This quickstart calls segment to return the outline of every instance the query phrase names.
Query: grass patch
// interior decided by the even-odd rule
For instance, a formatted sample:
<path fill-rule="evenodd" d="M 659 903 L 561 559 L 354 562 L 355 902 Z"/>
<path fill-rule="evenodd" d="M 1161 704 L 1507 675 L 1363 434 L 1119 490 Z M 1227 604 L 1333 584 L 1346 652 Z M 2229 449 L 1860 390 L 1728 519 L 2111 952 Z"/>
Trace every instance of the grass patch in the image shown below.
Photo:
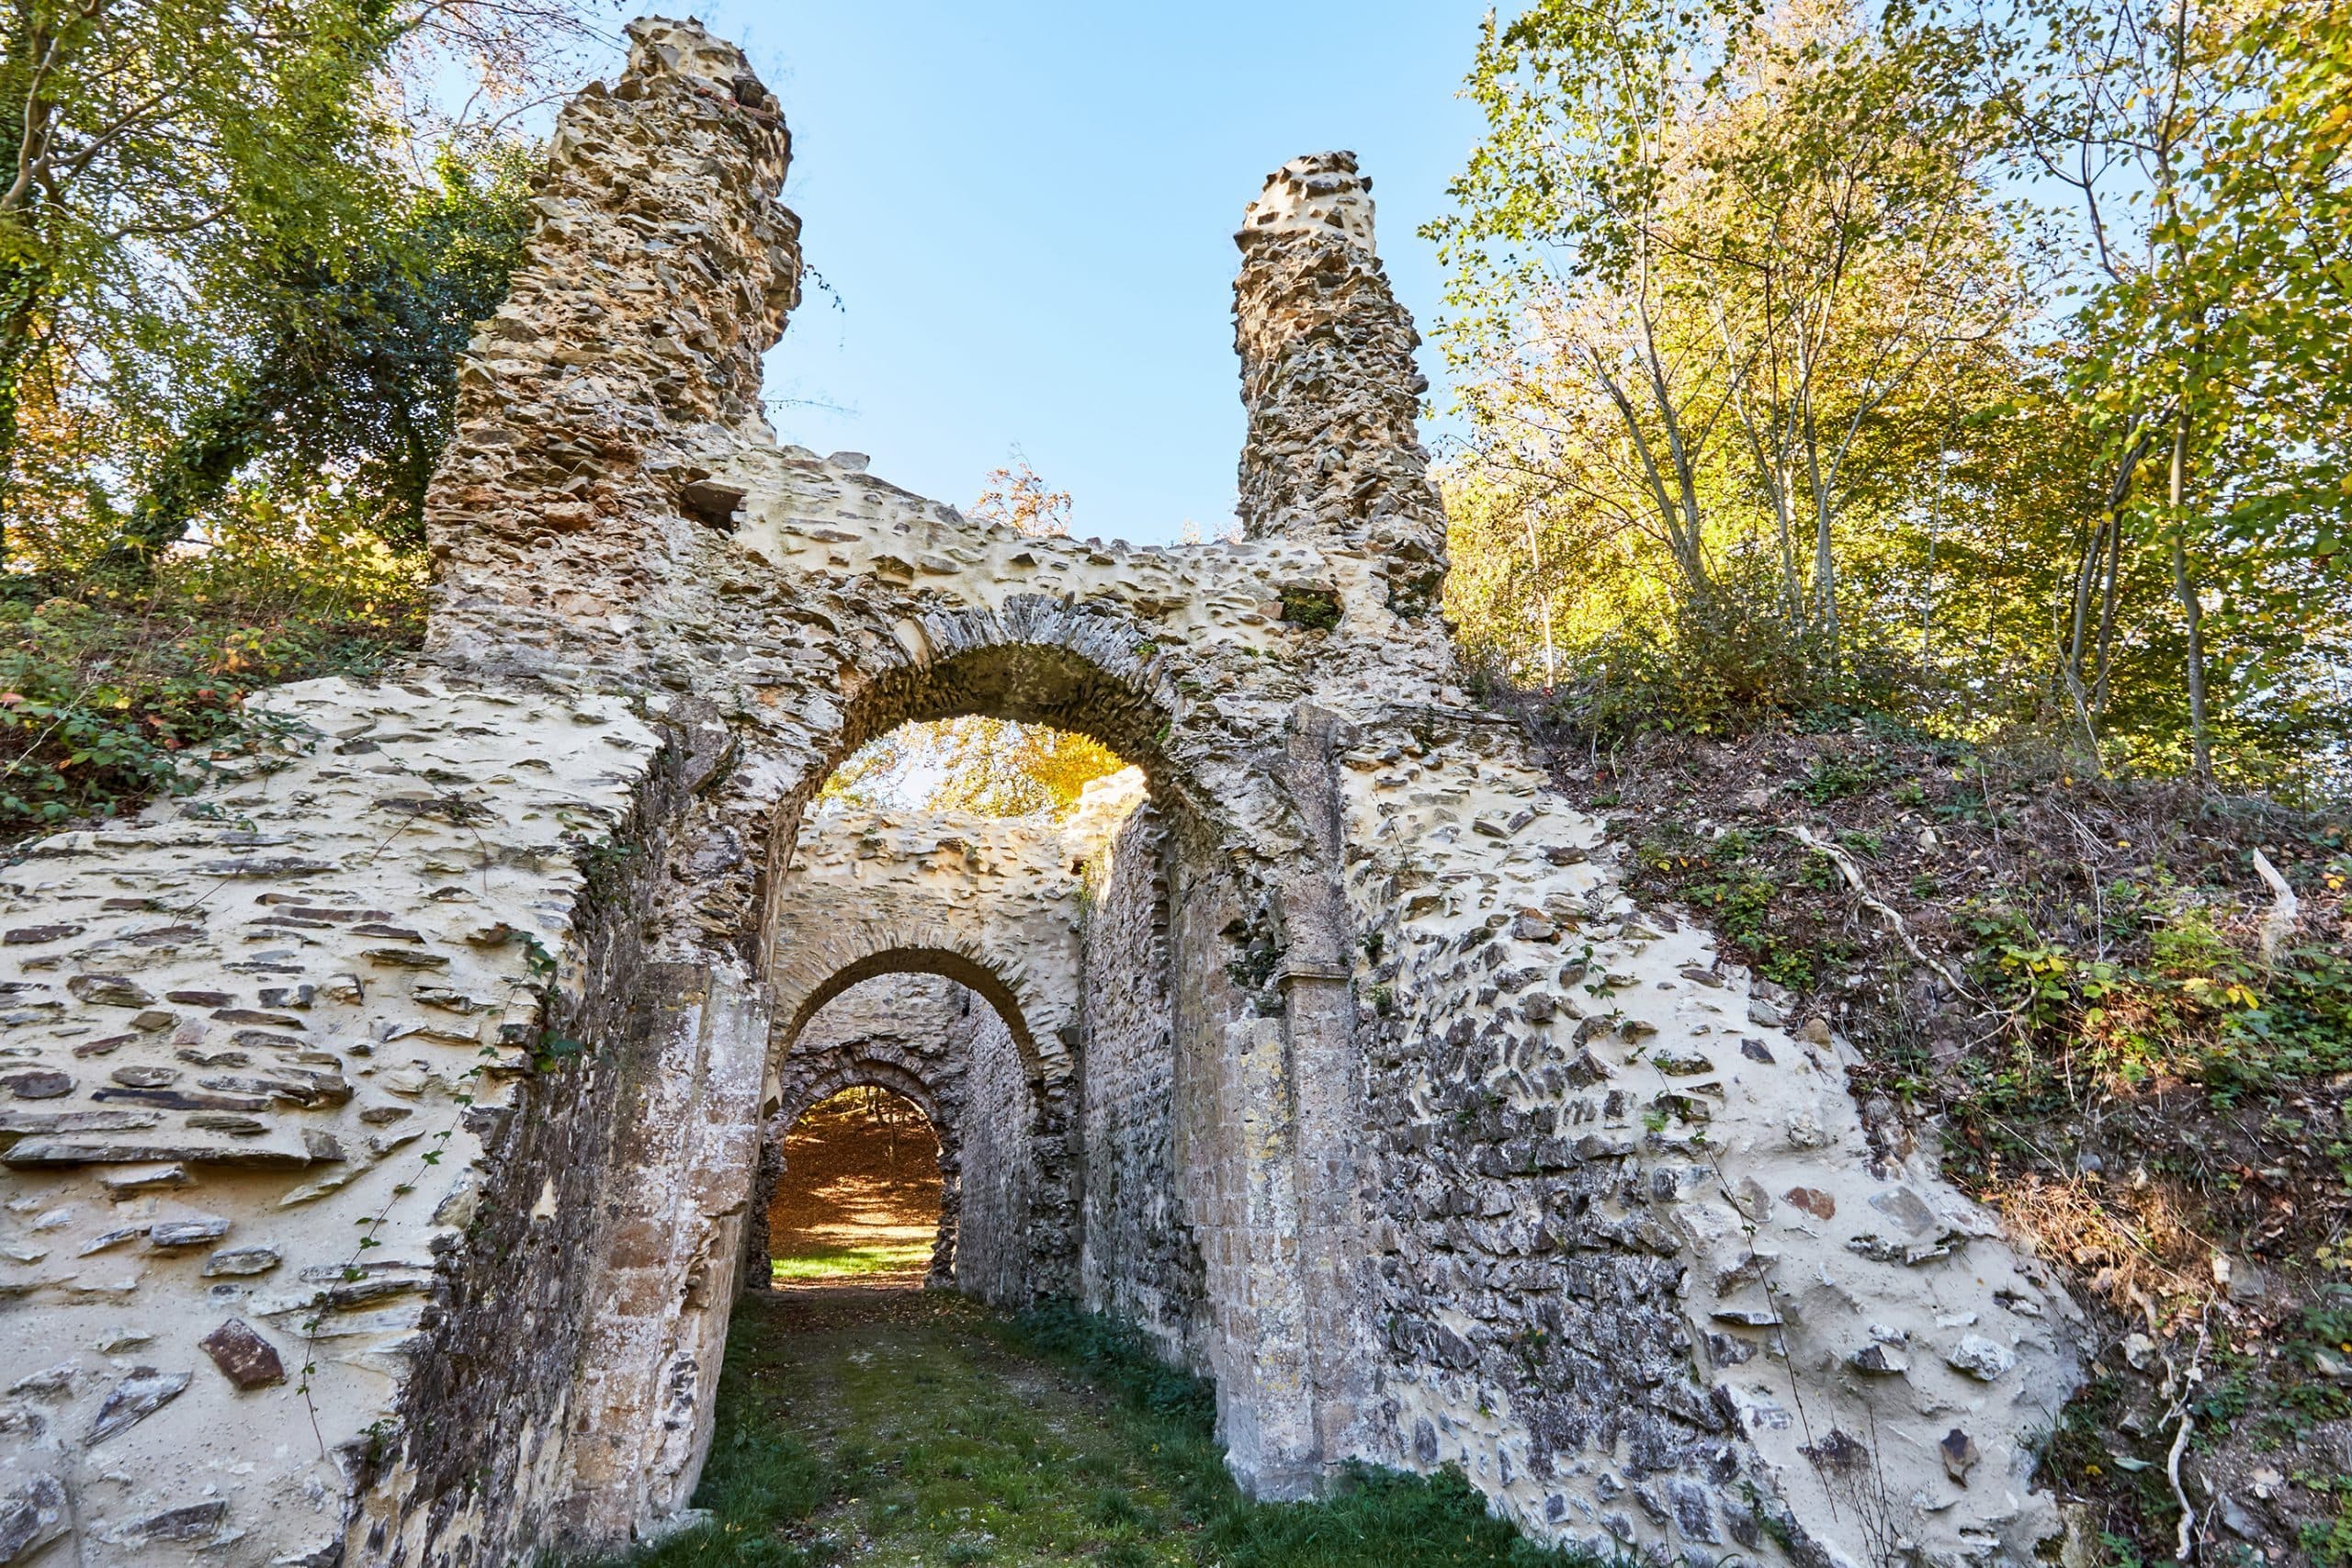
<path fill-rule="evenodd" d="M 933 1243 L 925 1241 L 814 1247 L 771 1260 L 771 1274 L 775 1280 L 800 1282 L 833 1280 L 850 1283 L 876 1275 L 898 1274 L 928 1268 L 933 1253 Z"/>
<path fill-rule="evenodd" d="M 1003 1319 L 946 1292 L 850 1291 L 748 1300 L 738 1309 L 721 1383 L 711 1461 L 695 1503 L 713 1512 L 710 1523 L 626 1560 L 634 1568 L 818 1568 L 852 1560 L 878 1568 L 1076 1563 L 1100 1568 L 1566 1568 L 1581 1560 L 1537 1549 L 1486 1512 L 1483 1500 L 1455 1473 L 1426 1478 L 1364 1470 L 1326 1502 L 1252 1504 L 1235 1488 L 1213 1437 L 1214 1400 L 1206 1384 L 1157 1360 L 1142 1335 L 1062 1305 Z"/>

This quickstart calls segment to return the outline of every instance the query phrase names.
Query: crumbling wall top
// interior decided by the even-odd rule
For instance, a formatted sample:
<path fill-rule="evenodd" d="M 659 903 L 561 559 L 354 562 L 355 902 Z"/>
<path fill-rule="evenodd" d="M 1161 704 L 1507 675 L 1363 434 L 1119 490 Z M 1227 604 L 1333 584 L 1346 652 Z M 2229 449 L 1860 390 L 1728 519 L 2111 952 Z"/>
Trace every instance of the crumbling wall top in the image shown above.
<path fill-rule="evenodd" d="M 1236 241 L 1247 249 L 1258 236 L 1272 233 L 1310 232 L 1340 235 L 1369 252 L 1375 251 L 1374 204 L 1370 195 L 1373 180 L 1360 174 L 1353 152 L 1337 150 L 1294 158 L 1267 178 L 1261 193 L 1249 206 Z"/>

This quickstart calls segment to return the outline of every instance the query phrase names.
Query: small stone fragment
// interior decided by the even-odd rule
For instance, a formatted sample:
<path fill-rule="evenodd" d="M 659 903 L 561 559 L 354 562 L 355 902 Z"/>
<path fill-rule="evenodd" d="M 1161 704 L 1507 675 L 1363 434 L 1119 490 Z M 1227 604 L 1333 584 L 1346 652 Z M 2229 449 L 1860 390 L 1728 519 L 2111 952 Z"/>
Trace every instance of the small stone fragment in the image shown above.
<path fill-rule="evenodd" d="M 155 1249 L 175 1249 L 208 1245 L 220 1238 L 229 1230 L 231 1222 L 222 1216 L 200 1216 L 189 1220 L 155 1224 L 148 1233 L 149 1245 Z"/>
<path fill-rule="evenodd" d="M 153 1003 L 154 998 L 125 976 L 107 975 L 80 975 L 69 978 L 66 984 L 69 994 L 88 1005 L 134 1009 L 143 1009 Z"/>
<path fill-rule="evenodd" d="M 1909 1364 L 1906 1359 L 1888 1346 L 1873 1343 L 1850 1357 L 1851 1363 L 1860 1371 L 1877 1375 L 1900 1375 L 1907 1372 Z"/>
<path fill-rule="evenodd" d="M 53 1476 L 37 1473 L 10 1493 L 0 1495 L 0 1564 L 13 1564 L 28 1559 L 39 1549 L 64 1534 L 70 1526 L 64 1484 Z"/>
<path fill-rule="evenodd" d="M 202 1271 L 205 1277 L 240 1277 L 262 1274 L 278 1266 L 283 1258 L 277 1248 L 267 1246 L 253 1246 L 214 1252 L 207 1260 Z"/>
<path fill-rule="evenodd" d="M 150 1367 L 137 1367 L 108 1393 L 84 1441 L 94 1447 L 136 1424 L 185 1392 L 193 1376 L 187 1371 L 165 1373 Z"/>
<path fill-rule="evenodd" d="M 2013 1352 L 1981 1335 L 1970 1335 L 1962 1338 L 1956 1347 L 1946 1352 L 1945 1359 L 1953 1368 L 1981 1381 L 1993 1382 L 2016 1366 L 2016 1357 Z"/>
<path fill-rule="evenodd" d="M 68 1391 L 80 1371 L 78 1364 L 68 1361 L 24 1376 L 9 1385 L 6 1391 L 10 1396 L 55 1393 Z"/>
<path fill-rule="evenodd" d="M 85 1059 L 107 1055 L 138 1039 L 137 1033 L 121 1033 L 80 1043 L 72 1047 L 74 1057 Z"/>
<path fill-rule="evenodd" d="M 55 1069 L 29 1069 L 0 1076 L 0 1086 L 6 1086 L 17 1099 L 38 1100 L 62 1097 L 74 1089 L 74 1080 L 68 1074 Z"/>
<path fill-rule="evenodd" d="M 1937 1217 L 1931 1208 L 1908 1186 L 1899 1186 L 1889 1191 L 1874 1195 L 1869 1201 L 1871 1206 L 1883 1213 L 1915 1235 L 1922 1235 L 1938 1228 Z"/>
<path fill-rule="evenodd" d="M 1981 1455 L 1972 1438 L 1961 1428 L 1954 1427 L 1939 1441 L 1939 1448 L 1946 1471 L 1955 1482 L 1965 1484 L 1969 1470 L 1979 1461 Z"/>
<path fill-rule="evenodd" d="M 149 1541 L 191 1542 L 215 1536 L 225 1518 L 228 1506 L 225 1500 L 214 1500 L 164 1511 L 136 1522 L 131 1527 L 132 1533 Z"/>
<path fill-rule="evenodd" d="M 111 1197 L 119 1201 L 145 1193 L 190 1186 L 193 1181 L 184 1164 L 169 1163 L 130 1167 L 102 1173 L 99 1180 Z"/>
<path fill-rule="evenodd" d="M 231 1317 L 198 1343 L 224 1375 L 242 1391 L 282 1382 L 286 1376 L 283 1363 L 277 1349 L 242 1319 Z"/>
<path fill-rule="evenodd" d="M 78 924 L 55 923 L 10 929 L 0 939 L 0 942 L 8 945 L 31 945 L 63 940 L 81 934 L 85 928 Z"/>
<path fill-rule="evenodd" d="M 1833 1218 L 1838 1211 L 1835 1197 L 1825 1190 L 1799 1186 L 1792 1188 L 1783 1194 L 1784 1200 L 1793 1206 L 1818 1218 L 1825 1219 Z"/>

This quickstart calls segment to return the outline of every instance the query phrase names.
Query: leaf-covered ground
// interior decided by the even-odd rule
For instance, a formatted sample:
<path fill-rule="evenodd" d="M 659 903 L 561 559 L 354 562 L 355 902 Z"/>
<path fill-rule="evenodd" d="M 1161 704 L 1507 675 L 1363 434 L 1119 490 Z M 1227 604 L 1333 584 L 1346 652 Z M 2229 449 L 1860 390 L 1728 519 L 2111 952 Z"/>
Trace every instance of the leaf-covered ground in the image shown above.
<path fill-rule="evenodd" d="M 1886 727 L 1860 725 L 1828 733 L 1767 732 L 1724 742 L 1659 737 L 1614 752 L 1555 735 L 1555 775 L 1565 791 L 1609 819 L 1639 896 L 1695 912 L 1758 976 L 1788 1027 L 1849 1047 L 1849 1079 L 1883 1156 L 1927 1149 L 2065 1270 L 2096 1330 L 2090 1379 L 2047 1444 L 2043 1478 L 2076 1504 L 2078 1541 L 2092 1561 L 2120 1565 L 2173 1560 L 2183 1509 L 2168 1472 L 2175 1443 L 2201 1562 L 2352 1563 L 2352 834 L 2344 813 L 2204 793 L 2184 783 L 2086 778 L 2056 754 L 1974 750 Z M 2293 893 L 2292 911 L 2256 865 L 2257 851 Z"/>
<path fill-rule="evenodd" d="M 633 1568 L 808 1568 L 853 1563 L 882 1568 L 973 1564 L 1211 1565 L 1225 1568 L 1569 1568 L 1569 1559 L 1535 1550 L 1494 1518 L 1462 1481 L 1367 1474 L 1343 1497 L 1313 1505 L 1252 1505 L 1234 1488 L 1210 1434 L 1211 1401 L 1205 1385 L 1158 1364 L 1131 1338 L 1102 1321 L 1061 1308 L 1007 1319 L 950 1292 L 843 1287 L 746 1297 L 735 1311 L 711 1456 L 695 1504 L 711 1511 L 710 1523 L 633 1559 Z"/>
<path fill-rule="evenodd" d="M 881 1089 L 860 1088 L 843 1091 L 809 1109 L 786 1135 L 782 1149 L 784 1168 L 767 1212 L 772 1278 L 778 1289 L 842 1283 L 921 1287 L 927 1277 L 939 1231 L 943 1196 L 939 1142 L 921 1111 L 910 1102 Z"/>

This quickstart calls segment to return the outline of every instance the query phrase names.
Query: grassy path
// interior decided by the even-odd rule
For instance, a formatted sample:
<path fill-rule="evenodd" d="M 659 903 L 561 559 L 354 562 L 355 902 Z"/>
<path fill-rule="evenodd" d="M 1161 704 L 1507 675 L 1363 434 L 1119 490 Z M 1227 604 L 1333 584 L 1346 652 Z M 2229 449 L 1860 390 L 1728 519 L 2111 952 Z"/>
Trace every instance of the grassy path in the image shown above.
<path fill-rule="evenodd" d="M 697 1500 L 713 1522 L 634 1560 L 639 1568 L 818 1568 L 848 1563 L 891 1568 L 1085 1563 L 1109 1568 L 1189 1564 L 1228 1568 L 1552 1567 L 1567 1560 L 1536 1551 L 1493 1519 L 1464 1483 L 1374 1475 L 1332 1503 L 1283 1506 L 1251 1505 L 1234 1489 L 1210 1436 L 1205 1386 L 1159 1367 L 1102 1323 L 1067 1313 L 1005 1319 L 949 1293 L 842 1288 L 747 1298 L 736 1310 L 711 1460 Z"/>

